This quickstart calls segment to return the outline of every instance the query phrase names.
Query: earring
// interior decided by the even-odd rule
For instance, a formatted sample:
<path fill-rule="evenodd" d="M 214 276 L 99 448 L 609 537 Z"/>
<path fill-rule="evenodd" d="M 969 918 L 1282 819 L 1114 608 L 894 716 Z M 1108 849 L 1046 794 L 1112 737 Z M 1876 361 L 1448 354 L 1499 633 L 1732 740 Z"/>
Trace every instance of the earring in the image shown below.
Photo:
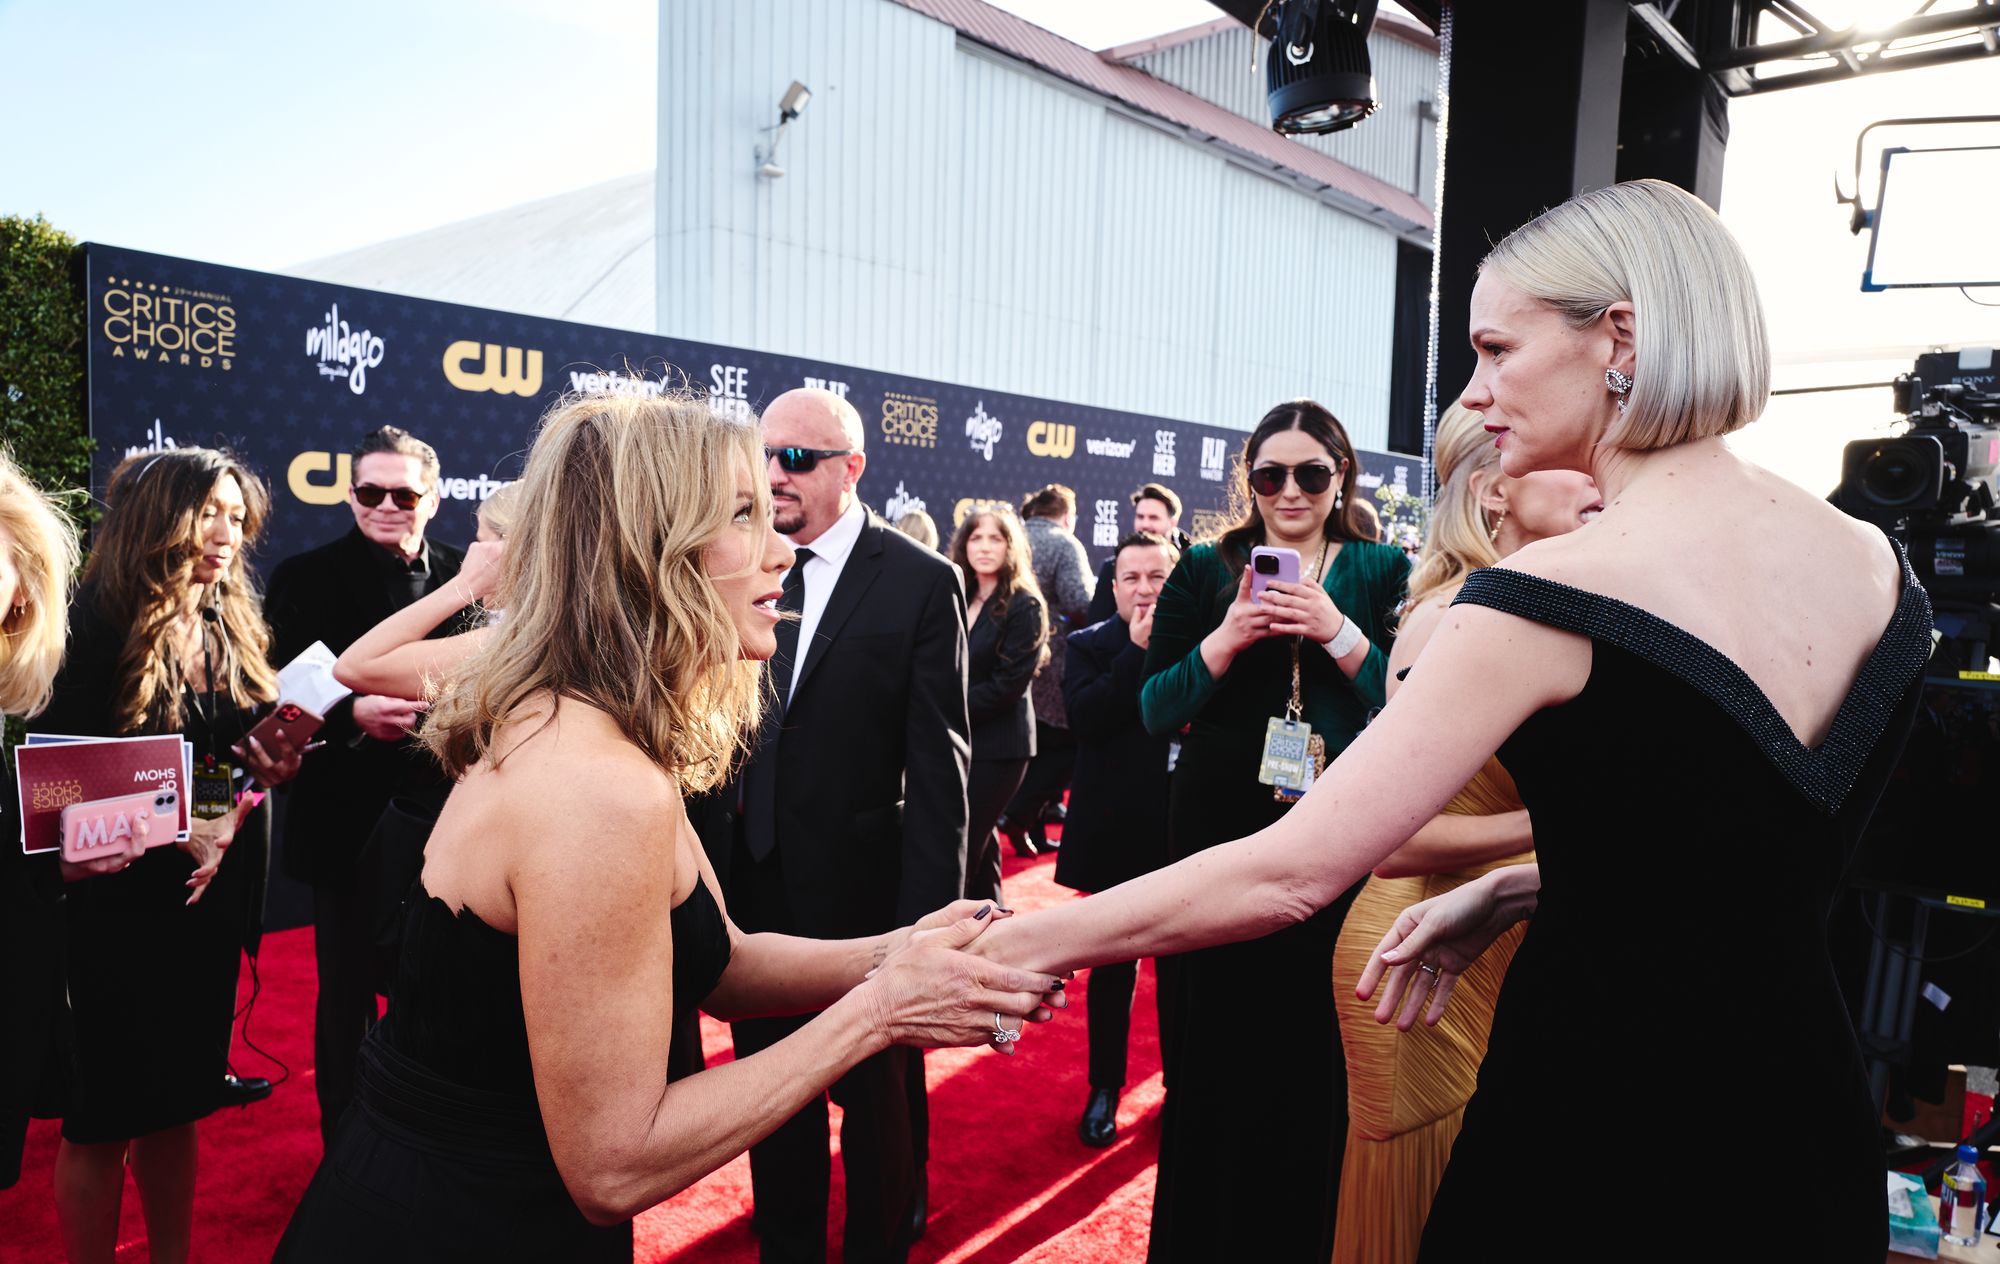
<path fill-rule="evenodd" d="M 1506 513 L 1504 509 L 1498 513 L 1489 530 L 1489 540 L 1496 545 L 1505 519 Z"/>
<path fill-rule="evenodd" d="M 1608 390 L 1618 397 L 1618 407 L 1622 413 L 1627 405 L 1629 395 L 1634 385 L 1634 379 L 1614 368 L 1607 367 L 1605 371 L 1605 382 Z"/>

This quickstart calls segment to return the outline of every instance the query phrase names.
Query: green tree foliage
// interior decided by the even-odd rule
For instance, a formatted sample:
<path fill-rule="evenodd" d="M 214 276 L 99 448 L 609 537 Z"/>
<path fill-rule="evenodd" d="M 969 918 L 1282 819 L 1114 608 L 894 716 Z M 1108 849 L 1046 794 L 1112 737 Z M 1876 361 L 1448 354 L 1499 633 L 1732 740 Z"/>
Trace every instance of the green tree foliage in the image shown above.
<path fill-rule="evenodd" d="M 92 444 L 87 431 L 84 365 L 86 324 L 77 242 L 42 219 L 4 216 L 0 218 L 0 438 L 31 481 L 51 492 L 89 487 Z M 78 496 L 71 507 L 89 517 L 86 498 Z"/>

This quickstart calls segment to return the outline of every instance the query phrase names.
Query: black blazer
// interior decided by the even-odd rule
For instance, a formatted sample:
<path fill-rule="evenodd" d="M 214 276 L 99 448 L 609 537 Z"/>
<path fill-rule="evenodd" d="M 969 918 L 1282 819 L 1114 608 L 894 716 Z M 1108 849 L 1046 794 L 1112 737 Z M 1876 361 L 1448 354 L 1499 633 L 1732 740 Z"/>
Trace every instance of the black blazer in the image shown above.
<path fill-rule="evenodd" d="M 1077 751 L 1055 880 L 1074 889 L 1098 892 L 1166 864 L 1169 737 L 1149 734 L 1140 719 L 1138 695 L 1144 679 L 1145 651 L 1132 644 L 1127 624 L 1117 616 L 1069 635 L 1063 686 Z"/>
<path fill-rule="evenodd" d="M 286 789 L 289 796 L 282 852 L 285 872 L 308 883 L 350 880 L 363 846 L 392 795 L 421 787 L 433 789 L 442 781 L 442 772 L 412 738 L 388 743 L 364 736 L 352 720 L 350 701 L 340 703 L 315 737 L 327 745 L 304 756 L 299 773 Z M 374 545 L 355 528 L 337 540 L 280 562 L 271 576 L 264 608 L 273 631 L 273 660 L 280 668 L 316 641 L 324 641 L 337 655 L 397 609 L 384 591 Z M 464 559 L 461 549 L 433 540 L 429 542 L 430 572 L 423 591 L 433 592 L 456 576 Z M 460 630 L 465 612 L 442 623 L 432 636 L 448 636 Z"/>
<path fill-rule="evenodd" d="M 1016 593 L 1008 602 L 1004 615 L 996 618 L 989 605 L 982 607 L 969 632 L 968 711 L 971 724 L 972 758 L 984 760 L 1027 759 L 1036 754 L 1035 710 L 1028 688 L 1040 662 L 1045 633 L 1042 603 L 1030 593 Z"/>
<path fill-rule="evenodd" d="M 791 925 L 762 927 L 821 939 L 876 934 L 911 922 L 961 895 L 965 860 L 969 727 L 967 718 L 965 606 L 957 571 L 948 561 L 892 528 L 871 512 L 843 568 L 810 644 L 802 646 L 799 672 L 788 708 L 768 710 L 751 763 L 735 784 L 690 806 L 690 814 L 727 893 L 732 891 L 738 794 L 745 795 L 744 812 L 772 812 Z M 752 775 L 766 762 L 773 776 Z"/>

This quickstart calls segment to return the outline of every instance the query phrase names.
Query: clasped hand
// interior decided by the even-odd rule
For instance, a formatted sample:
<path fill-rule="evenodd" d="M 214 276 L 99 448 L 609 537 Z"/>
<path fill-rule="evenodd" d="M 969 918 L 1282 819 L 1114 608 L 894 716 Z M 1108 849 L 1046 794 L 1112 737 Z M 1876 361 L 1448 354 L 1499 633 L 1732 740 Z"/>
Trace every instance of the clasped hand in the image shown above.
<path fill-rule="evenodd" d="M 1064 981 L 1044 973 L 1019 969 L 977 956 L 967 950 L 988 928 L 1012 914 L 989 903 L 961 899 L 884 938 L 884 958 L 867 976 L 878 1010 L 878 1021 L 894 1043 L 924 1047 L 968 1047 L 991 1043 L 1009 1057 L 1015 1053 L 1013 1039 L 995 1041 L 996 1027 L 1018 1033 L 1021 1024 L 1002 1021 L 1047 1022 L 1055 1008 L 1067 1008 Z"/>

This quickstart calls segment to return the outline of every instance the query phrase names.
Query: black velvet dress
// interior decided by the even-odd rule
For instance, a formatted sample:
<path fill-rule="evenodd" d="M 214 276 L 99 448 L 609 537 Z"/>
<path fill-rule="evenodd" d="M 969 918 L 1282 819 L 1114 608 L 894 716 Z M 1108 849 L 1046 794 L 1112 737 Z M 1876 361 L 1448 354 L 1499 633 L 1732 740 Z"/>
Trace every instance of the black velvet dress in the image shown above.
<path fill-rule="evenodd" d="M 1486 1060 L 1426 1227 L 1421 1259 L 1777 1259 L 1878 1264 L 1886 1251 L 1882 1151 L 1859 1051 L 1826 949 L 1826 919 L 1852 851 L 1894 766 L 1915 714 L 1932 623 L 1929 601 L 1906 567 L 1900 605 L 1818 748 L 1805 748 L 1749 676 L 1708 643 L 1629 604 L 1502 568 L 1475 572 L 1456 598 L 1589 636 L 1594 659 L 1586 686 L 1573 700 L 1530 717 L 1498 752 L 1531 812 L 1542 879 L 1540 902 L 1500 994 Z M 1726 1143 L 1733 1110 L 1751 1098 L 1784 1102 L 1787 1118 L 1773 1149 L 1750 1156 Z"/>
<path fill-rule="evenodd" d="M 171 844 L 154 846 L 124 871 L 62 884 L 64 977 L 74 1030 L 76 1075 L 66 1102 L 46 1102 L 36 1113 L 62 1113 L 64 1138 L 80 1144 L 121 1141 L 192 1122 L 216 1109 L 227 1069 L 241 955 L 258 946 L 269 854 L 271 806 L 265 802 L 246 817 L 201 901 L 188 907 L 185 883 L 196 866 L 188 852 Z M 50 706 L 29 724 L 30 731 L 77 736 L 135 736 L 116 732 L 115 668 L 124 633 L 93 613 L 87 587 L 76 600 L 69 645 Z M 226 764 L 236 762 L 229 749 L 254 724 L 255 714 L 237 708 L 226 695 L 183 692 L 181 733 L 194 744 L 197 765 L 210 753 Z M 27 1038 L 50 1040 L 47 1026 Z"/>
<path fill-rule="evenodd" d="M 591 1226 L 571 1200 L 550 1152 L 535 1090 L 522 1002 L 517 938 L 487 926 L 469 907 L 456 914 L 418 886 L 413 894 L 390 1008 L 362 1045 L 357 1093 L 276 1251 L 275 1260 L 381 1264 L 390 1261 L 630 1261 L 632 1225 Z M 675 1008 L 691 1009 L 715 987 L 728 963 L 730 948 L 721 909 L 703 881 L 671 914 Z"/>

